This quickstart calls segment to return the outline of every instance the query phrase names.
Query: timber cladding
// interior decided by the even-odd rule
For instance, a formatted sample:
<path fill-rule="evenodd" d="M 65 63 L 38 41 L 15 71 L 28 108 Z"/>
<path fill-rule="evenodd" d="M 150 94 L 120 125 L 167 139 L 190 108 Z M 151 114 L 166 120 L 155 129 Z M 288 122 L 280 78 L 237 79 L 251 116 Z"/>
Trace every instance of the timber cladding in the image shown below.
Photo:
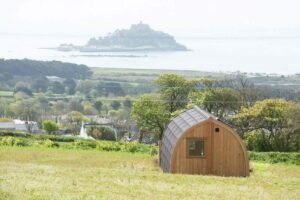
<path fill-rule="evenodd" d="M 231 128 L 225 124 L 219 121 L 212 115 L 204 111 L 197 107 L 196 107 L 181 114 L 172 120 L 166 129 L 164 135 L 160 148 L 160 163 L 164 172 L 174 173 L 193 174 L 228 176 L 249 176 L 249 162 L 247 152 L 245 146 L 237 133 Z"/>

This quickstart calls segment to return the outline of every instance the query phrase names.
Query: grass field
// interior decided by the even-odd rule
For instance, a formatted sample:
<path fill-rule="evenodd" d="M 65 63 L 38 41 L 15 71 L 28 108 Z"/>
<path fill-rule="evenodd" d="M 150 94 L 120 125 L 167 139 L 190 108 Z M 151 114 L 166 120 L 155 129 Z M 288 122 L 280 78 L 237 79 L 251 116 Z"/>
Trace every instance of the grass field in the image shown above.
<path fill-rule="evenodd" d="M 2 146 L 0 149 L 0 200 L 13 199 L 67 199 L 163 199 L 281 199 L 300 199 L 300 166 L 290 165 L 258 163 L 252 163 L 254 170 L 249 178 L 230 178 L 210 176 L 174 175 L 169 174 L 165 174 L 157 167 L 156 158 L 146 154 L 134 154 L 122 152 L 104 152 L 93 150 L 75 150 L 27 147 L 7 147 Z"/>
<path fill-rule="evenodd" d="M 0 91 L 0 97 L 13 97 L 13 92 L 11 91 Z"/>

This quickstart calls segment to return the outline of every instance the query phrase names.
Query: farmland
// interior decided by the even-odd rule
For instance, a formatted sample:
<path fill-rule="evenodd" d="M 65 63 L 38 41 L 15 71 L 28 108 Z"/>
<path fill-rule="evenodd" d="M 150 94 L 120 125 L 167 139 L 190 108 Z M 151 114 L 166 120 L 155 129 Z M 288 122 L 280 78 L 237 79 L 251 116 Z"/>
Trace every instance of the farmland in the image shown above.
<path fill-rule="evenodd" d="M 164 174 L 157 165 L 157 157 L 142 153 L 114 152 L 109 152 L 93 150 L 68 149 L 58 148 L 32 147 L 15 147 L 2 146 L 0 149 L 0 193 L 1 199 L 13 200 L 14 199 L 137 199 L 141 197 L 144 199 L 173 199 L 300 199 L 300 167 L 296 165 L 274 164 L 255 162 L 251 163 L 253 170 L 249 178 L 230 178 L 209 176 L 174 175 L 168 174 Z"/>

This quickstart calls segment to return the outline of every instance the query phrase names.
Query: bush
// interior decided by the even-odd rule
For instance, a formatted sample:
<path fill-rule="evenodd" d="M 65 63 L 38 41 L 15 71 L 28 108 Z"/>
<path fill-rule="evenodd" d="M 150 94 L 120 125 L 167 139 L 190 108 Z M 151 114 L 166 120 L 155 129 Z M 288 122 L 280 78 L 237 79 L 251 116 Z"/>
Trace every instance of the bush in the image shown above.
<path fill-rule="evenodd" d="M 0 140 L 0 145 L 9 146 L 28 146 L 28 144 L 26 140 L 25 139 L 17 138 L 15 138 L 10 136 L 8 137 L 4 137 L 1 139 Z"/>
<path fill-rule="evenodd" d="M 124 151 L 134 153 L 139 151 L 140 150 L 139 145 L 139 143 L 137 142 L 130 142 L 128 143 L 124 143 Z"/>
<path fill-rule="evenodd" d="M 56 142 L 73 142 L 77 139 L 79 138 L 67 136 L 49 136 L 49 139 Z"/>
<path fill-rule="evenodd" d="M 11 131 L 0 131 L 0 137 L 8 136 L 17 137 L 30 137 L 30 134 L 24 133 L 25 132 Z"/>
<path fill-rule="evenodd" d="M 260 161 L 270 163 L 282 163 L 291 164 L 300 165 L 300 153 L 296 152 L 292 153 L 274 152 L 249 152 L 249 159 L 255 161 Z"/>
<path fill-rule="evenodd" d="M 43 146 L 50 148 L 59 147 L 59 144 L 48 139 L 43 142 Z"/>
<path fill-rule="evenodd" d="M 119 143 L 115 142 L 101 141 L 97 141 L 96 146 L 96 147 L 98 150 L 109 151 L 120 151 L 121 149 L 121 145 Z"/>
<path fill-rule="evenodd" d="M 272 149 L 272 147 L 270 141 L 266 136 L 264 133 L 256 131 L 252 131 L 252 132 L 245 133 L 244 138 L 245 138 L 244 140 L 248 150 L 253 151 L 264 152 L 273 150 Z"/>
<path fill-rule="evenodd" d="M 150 151 L 150 155 L 152 155 L 153 156 L 158 154 L 158 147 L 153 145 L 152 147 L 151 145 Z"/>
<path fill-rule="evenodd" d="M 98 128 L 90 128 L 88 131 L 89 135 L 90 135 L 94 138 L 102 140 L 107 140 L 114 141 L 116 140 L 115 133 L 112 129 L 105 127 L 100 127 Z"/>
<path fill-rule="evenodd" d="M 57 132 L 59 128 L 57 124 L 54 122 L 50 120 L 45 120 L 44 122 L 43 120 L 42 126 L 45 131 L 49 134 L 52 134 L 56 132 L 56 130 Z"/>
<path fill-rule="evenodd" d="M 89 149 L 96 148 L 96 142 L 92 140 L 77 140 L 74 142 L 74 146 L 77 148 L 82 149 Z"/>
<path fill-rule="evenodd" d="M 265 133 L 262 129 L 261 131 L 254 131 L 246 133 L 245 134 L 245 138 L 244 140 L 248 150 L 252 151 L 263 152 L 273 151 L 286 152 L 296 152 L 300 150 L 300 136 L 299 132 L 287 132 L 287 130 L 280 132 L 279 132 L 272 137 L 269 137 L 269 133 Z"/>

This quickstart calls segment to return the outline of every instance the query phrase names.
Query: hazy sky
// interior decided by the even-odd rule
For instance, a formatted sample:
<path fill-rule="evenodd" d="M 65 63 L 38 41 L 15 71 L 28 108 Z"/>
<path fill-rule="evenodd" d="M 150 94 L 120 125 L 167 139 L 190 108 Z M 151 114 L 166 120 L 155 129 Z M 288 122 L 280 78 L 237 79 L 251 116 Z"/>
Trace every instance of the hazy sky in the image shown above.
<path fill-rule="evenodd" d="M 178 36 L 213 36 L 218 35 L 222 36 L 233 35 L 300 35 L 300 0 L 1 0 L 0 13 L 0 33 L 58 34 L 63 35 L 103 35 L 118 28 L 127 28 L 132 24 L 141 21 L 150 25 L 155 29 L 162 30 Z"/>

